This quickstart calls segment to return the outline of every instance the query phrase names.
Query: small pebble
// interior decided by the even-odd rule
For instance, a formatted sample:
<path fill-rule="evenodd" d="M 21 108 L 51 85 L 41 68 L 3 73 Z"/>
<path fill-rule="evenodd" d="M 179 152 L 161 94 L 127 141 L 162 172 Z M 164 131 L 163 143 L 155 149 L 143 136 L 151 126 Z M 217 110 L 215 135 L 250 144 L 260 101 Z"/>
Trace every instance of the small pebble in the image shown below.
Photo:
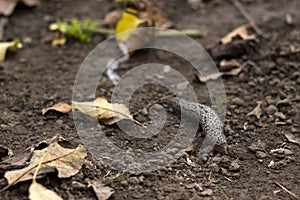
<path fill-rule="evenodd" d="M 213 163 L 208 166 L 208 167 L 211 172 L 219 172 L 219 166 L 215 163 Z"/>
<path fill-rule="evenodd" d="M 262 159 L 266 157 L 267 155 L 265 152 L 261 151 L 257 151 L 256 153 L 256 157 L 260 159 Z"/>
<path fill-rule="evenodd" d="M 272 105 L 269 106 L 265 109 L 267 113 L 267 114 L 271 115 L 277 112 L 278 110 L 276 106 Z"/>
<path fill-rule="evenodd" d="M 213 190 L 209 189 L 205 190 L 199 194 L 202 196 L 211 196 L 213 194 Z"/>
<path fill-rule="evenodd" d="M 279 106 L 287 106 L 291 105 L 291 101 L 289 99 L 285 98 L 285 99 L 277 101 L 276 105 Z"/>
<path fill-rule="evenodd" d="M 280 119 L 285 120 L 286 118 L 286 116 L 281 112 L 275 112 L 274 116 Z"/>
<path fill-rule="evenodd" d="M 239 105 L 243 105 L 244 103 L 245 102 L 241 99 L 237 97 L 237 98 L 232 99 L 231 103 L 234 104 Z"/>
<path fill-rule="evenodd" d="M 81 183 L 77 181 L 73 181 L 72 184 L 73 188 L 78 189 L 84 189 L 88 187 L 82 183 Z"/>
<path fill-rule="evenodd" d="M 129 179 L 129 183 L 134 185 L 138 185 L 139 183 L 139 179 L 136 177 L 130 177 Z"/>

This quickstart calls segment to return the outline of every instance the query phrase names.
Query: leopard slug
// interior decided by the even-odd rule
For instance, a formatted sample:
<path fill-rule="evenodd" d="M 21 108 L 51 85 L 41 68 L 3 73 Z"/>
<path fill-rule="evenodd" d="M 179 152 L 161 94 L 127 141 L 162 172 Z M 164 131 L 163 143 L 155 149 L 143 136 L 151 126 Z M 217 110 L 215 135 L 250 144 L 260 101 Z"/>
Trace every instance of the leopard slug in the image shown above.
<path fill-rule="evenodd" d="M 219 152 L 224 154 L 228 154 L 230 149 L 227 144 L 226 138 L 225 137 L 223 133 L 223 124 L 218 116 L 214 110 L 209 107 L 202 104 L 189 102 L 184 100 L 173 97 L 166 102 L 175 112 L 185 114 L 186 116 L 199 119 L 200 125 L 202 127 L 204 134 L 214 147 L 215 150 Z"/>

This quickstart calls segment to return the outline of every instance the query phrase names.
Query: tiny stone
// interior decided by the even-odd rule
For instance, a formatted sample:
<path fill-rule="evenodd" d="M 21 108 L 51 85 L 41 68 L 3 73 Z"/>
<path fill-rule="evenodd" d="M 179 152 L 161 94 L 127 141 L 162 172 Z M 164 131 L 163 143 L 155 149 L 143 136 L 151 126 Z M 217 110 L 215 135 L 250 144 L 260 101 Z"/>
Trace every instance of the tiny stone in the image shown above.
<path fill-rule="evenodd" d="M 140 183 L 144 182 L 144 178 L 146 177 L 143 176 L 141 176 L 138 178 Z"/>
<path fill-rule="evenodd" d="M 213 194 L 213 190 L 209 189 L 205 190 L 199 194 L 202 196 L 211 196 Z"/>
<path fill-rule="evenodd" d="M 263 159 L 258 159 L 259 164 L 260 163 L 263 163 Z"/>
<path fill-rule="evenodd" d="M 253 125 L 248 125 L 247 129 L 245 130 L 250 131 L 256 130 L 254 129 L 257 128 Z"/>
<path fill-rule="evenodd" d="M 195 187 L 196 187 L 195 183 L 191 183 L 193 184 L 188 184 L 184 186 L 188 189 L 191 189 Z"/>
<path fill-rule="evenodd" d="M 145 108 L 143 109 L 142 109 L 141 113 L 146 116 L 148 115 L 148 112 L 146 108 Z"/>
<path fill-rule="evenodd" d="M 77 181 L 73 181 L 72 184 L 72 186 L 76 189 L 83 189 L 88 187 L 82 183 L 81 183 Z"/>
<path fill-rule="evenodd" d="M 224 168 L 221 168 L 221 171 L 222 175 L 228 175 L 228 170 Z"/>
<path fill-rule="evenodd" d="M 210 171 L 215 172 L 219 172 L 219 166 L 215 163 L 213 163 L 208 166 L 208 167 Z"/>
<path fill-rule="evenodd" d="M 286 116 L 281 112 L 277 112 L 273 115 L 276 116 L 278 118 L 279 118 L 283 120 L 287 119 L 286 118 Z"/>
<path fill-rule="evenodd" d="M 231 103 L 234 104 L 239 105 L 243 105 L 244 103 L 245 102 L 241 99 L 237 97 L 237 98 L 232 99 Z"/>
<path fill-rule="evenodd" d="M 267 156 L 265 152 L 261 151 L 257 151 L 256 153 L 256 157 L 260 159 L 262 159 L 266 157 Z"/>
<path fill-rule="evenodd" d="M 267 95 L 266 100 L 269 105 L 277 103 L 276 102 L 276 100 L 271 97 L 272 96 L 268 96 Z"/>
<path fill-rule="evenodd" d="M 3 124 L 1 124 L 0 127 L 3 128 L 9 128 L 9 125 Z"/>
<path fill-rule="evenodd" d="M 130 177 L 129 179 L 129 183 L 130 183 L 134 185 L 138 185 L 139 183 L 139 179 L 136 177 Z"/>
<path fill-rule="evenodd" d="M 277 112 L 278 110 L 276 106 L 272 105 L 269 106 L 265 109 L 267 113 L 267 114 L 271 115 Z"/>
<path fill-rule="evenodd" d="M 276 105 L 279 106 L 286 106 L 291 105 L 291 101 L 289 99 L 285 98 L 285 99 L 277 101 Z"/>
<path fill-rule="evenodd" d="M 297 133 L 298 131 L 298 129 L 293 127 L 291 130 L 292 133 Z"/>

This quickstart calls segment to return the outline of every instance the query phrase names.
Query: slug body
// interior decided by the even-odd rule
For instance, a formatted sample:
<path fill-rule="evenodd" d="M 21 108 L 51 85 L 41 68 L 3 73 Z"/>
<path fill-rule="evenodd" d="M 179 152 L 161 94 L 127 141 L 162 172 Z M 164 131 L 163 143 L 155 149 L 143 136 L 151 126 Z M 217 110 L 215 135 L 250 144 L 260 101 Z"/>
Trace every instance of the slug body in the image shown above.
<path fill-rule="evenodd" d="M 228 152 L 228 148 L 227 144 L 226 139 L 223 133 L 223 124 L 218 116 L 214 110 L 209 107 L 202 104 L 189 102 L 181 99 L 175 98 L 170 98 L 168 102 L 166 103 L 176 112 L 180 112 L 186 116 L 199 119 L 200 126 L 202 127 L 205 136 L 208 140 L 211 145 L 214 145 L 214 149 L 219 152 L 222 153 L 227 154 Z"/>

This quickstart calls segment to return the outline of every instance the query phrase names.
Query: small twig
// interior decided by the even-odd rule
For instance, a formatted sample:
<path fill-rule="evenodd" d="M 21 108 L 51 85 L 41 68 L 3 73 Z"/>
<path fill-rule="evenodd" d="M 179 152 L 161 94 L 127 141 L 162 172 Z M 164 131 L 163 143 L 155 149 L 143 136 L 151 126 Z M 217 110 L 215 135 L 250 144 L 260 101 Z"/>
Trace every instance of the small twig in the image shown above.
<path fill-rule="evenodd" d="M 232 0 L 232 2 L 238 9 L 244 17 L 248 20 L 250 24 L 256 32 L 258 34 L 263 37 L 263 38 L 268 39 L 265 35 L 265 33 L 259 28 L 255 22 L 255 21 L 252 17 L 246 10 L 242 4 L 237 0 Z"/>
<path fill-rule="evenodd" d="M 284 190 L 286 192 L 292 196 L 296 199 L 298 199 L 296 200 L 300 199 L 300 197 L 298 196 L 294 193 L 290 191 L 286 188 L 277 182 L 275 181 L 274 183 Z"/>
<path fill-rule="evenodd" d="M 223 177 L 230 182 L 236 182 L 227 177 Z"/>

